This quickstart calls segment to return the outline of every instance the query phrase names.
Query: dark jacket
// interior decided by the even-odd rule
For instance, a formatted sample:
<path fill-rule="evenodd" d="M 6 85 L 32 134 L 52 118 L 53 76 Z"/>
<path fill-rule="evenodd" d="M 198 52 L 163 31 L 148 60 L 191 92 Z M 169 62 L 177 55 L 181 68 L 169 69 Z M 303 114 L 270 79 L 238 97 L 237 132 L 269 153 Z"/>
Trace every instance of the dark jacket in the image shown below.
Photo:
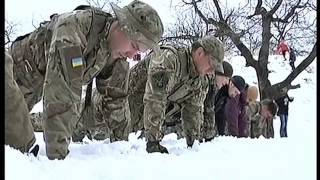
<path fill-rule="evenodd" d="M 219 89 L 215 97 L 215 120 L 219 135 L 224 135 L 225 133 L 226 123 L 225 110 L 225 106 L 227 102 L 227 99 L 229 99 L 228 90 L 229 85 L 225 85 Z"/>
<path fill-rule="evenodd" d="M 293 97 L 289 97 L 287 93 L 286 95 L 277 99 L 276 102 L 278 106 L 278 110 L 277 115 L 279 115 L 283 114 L 288 115 L 289 102 L 292 102 L 293 101 Z"/>
<path fill-rule="evenodd" d="M 249 121 L 248 116 L 246 112 L 246 108 L 247 104 L 246 99 L 247 95 L 247 91 L 244 91 L 239 95 L 234 98 L 228 98 L 227 102 L 225 106 L 225 113 L 227 129 L 229 135 L 240 137 L 248 137 L 249 135 Z"/>

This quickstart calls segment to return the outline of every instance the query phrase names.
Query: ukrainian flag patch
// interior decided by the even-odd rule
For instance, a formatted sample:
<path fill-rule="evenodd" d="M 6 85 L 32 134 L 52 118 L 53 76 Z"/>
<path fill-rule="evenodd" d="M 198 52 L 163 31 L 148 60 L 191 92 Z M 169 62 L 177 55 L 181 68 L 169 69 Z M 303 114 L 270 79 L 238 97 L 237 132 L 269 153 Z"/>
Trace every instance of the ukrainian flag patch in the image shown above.
<path fill-rule="evenodd" d="M 72 58 L 72 66 L 73 68 L 78 67 L 83 65 L 82 57 L 78 57 L 76 58 Z"/>

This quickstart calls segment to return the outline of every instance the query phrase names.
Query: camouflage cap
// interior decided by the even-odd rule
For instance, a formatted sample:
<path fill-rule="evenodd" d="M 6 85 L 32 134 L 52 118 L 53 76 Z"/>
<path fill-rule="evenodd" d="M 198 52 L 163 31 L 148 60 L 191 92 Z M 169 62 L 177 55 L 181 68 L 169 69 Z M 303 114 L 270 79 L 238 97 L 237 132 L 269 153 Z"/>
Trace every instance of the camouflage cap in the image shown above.
<path fill-rule="evenodd" d="M 127 5 L 122 8 L 118 7 L 115 3 L 111 3 L 112 8 L 120 24 L 122 29 L 129 37 L 131 39 L 141 44 L 142 44 L 144 50 L 152 48 L 154 50 L 158 51 L 159 49 L 158 43 L 163 34 L 164 30 L 162 22 L 156 10 L 149 5 L 143 2 L 136 0 Z M 140 49 L 141 51 L 141 46 Z"/>
<path fill-rule="evenodd" d="M 222 42 L 218 39 L 212 35 L 208 35 L 199 39 L 198 42 L 200 43 L 207 53 L 209 53 L 212 57 L 213 63 L 215 66 L 215 71 L 217 71 L 223 73 L 224 73 L 223 65 L 222 64 L 224 56 L 224 46 Z"/>

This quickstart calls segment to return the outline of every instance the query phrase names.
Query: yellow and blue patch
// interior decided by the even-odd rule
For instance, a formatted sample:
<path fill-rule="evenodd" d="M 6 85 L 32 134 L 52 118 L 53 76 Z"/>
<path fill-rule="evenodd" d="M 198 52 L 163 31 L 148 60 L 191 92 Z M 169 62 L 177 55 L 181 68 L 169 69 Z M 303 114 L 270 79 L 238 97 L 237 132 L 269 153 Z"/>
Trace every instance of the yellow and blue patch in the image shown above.
<path fill-rule="evenodd" d="M 73 68 L 78 67 L 83 65 L 82 57 L 78 57 L 76 58 L 72 58 L 72 66 Z"/>

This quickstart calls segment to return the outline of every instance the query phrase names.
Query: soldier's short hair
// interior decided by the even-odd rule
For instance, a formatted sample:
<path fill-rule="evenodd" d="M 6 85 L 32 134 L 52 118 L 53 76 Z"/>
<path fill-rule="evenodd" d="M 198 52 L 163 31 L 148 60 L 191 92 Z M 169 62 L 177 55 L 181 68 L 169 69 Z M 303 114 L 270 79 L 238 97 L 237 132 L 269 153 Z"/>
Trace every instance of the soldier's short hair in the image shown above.
<path fill-rule="evenodd" d="M 193 52 L 197 50 L 199 48 L 203 46 L 199 43 L 201 42 L 195 41 L 197 42 L 193 42 L 191 46 L 192 50 L 191 48 L 192 52 Z M 204 49 L 205 54 L 208 54 L 208 52 Z"/>
<path fill-rule="evenodd" d="M 278 106 L 275 101 L 274 101 L 270 99 L 265 99 L 261 101 L 261 105 L 263 105 L 267 107 L 268 111 L 270 111 L 270 113 L 274 116 L 275 116 L 278 110 Z"/>

